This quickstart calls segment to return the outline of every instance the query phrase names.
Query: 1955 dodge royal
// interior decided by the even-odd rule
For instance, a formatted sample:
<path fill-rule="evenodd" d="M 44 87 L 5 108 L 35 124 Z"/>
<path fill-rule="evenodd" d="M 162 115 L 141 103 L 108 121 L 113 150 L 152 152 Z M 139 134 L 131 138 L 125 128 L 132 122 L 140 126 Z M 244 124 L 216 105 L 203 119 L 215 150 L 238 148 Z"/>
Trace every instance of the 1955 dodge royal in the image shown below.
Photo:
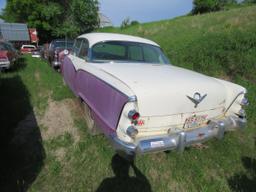
<path fill-rule="evenodd" d="M 149 40 L 132 36 L 107 33 L 89 33 L 78 37 L 75 41 L 72 53 L 66 56 L 61 67 L 64 81 L 82 102 L 86 112 L 85 116 L 90 133 L 95 133 L 100 130 L 109 138 L 117 152 L 129 155 L 141 154 L 169 150 L 183 151 L 185 147 L 195 143 L 200 143 L 211 138 L 223 138 L 225 131 L 243 128 L 246 124 L 246 115 L 243 107 L 249 104 L 245 96 L 246 89 L 238 85 L 171 65 L 158 44 Z"/>

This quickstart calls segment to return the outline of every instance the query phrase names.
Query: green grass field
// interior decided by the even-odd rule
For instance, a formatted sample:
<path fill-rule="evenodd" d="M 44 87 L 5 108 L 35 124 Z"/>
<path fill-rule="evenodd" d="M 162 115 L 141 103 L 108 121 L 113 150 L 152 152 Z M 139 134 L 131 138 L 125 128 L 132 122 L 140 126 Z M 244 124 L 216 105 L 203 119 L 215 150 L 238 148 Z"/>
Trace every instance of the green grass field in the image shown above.
<path fill-rule="evenodd" d="M 68 88 L 63 85 L 62 78 L 60 74 L 52 70 L 46 62 L 29 56 L 22 57 L 17 63 L 15 69 L 6 73 L 0 73 L 0 98 L 1 104 L 0 113 L 1 131 L 0 146 L 2 153 L 0 163 L 0 191 L 141 191 L 256 191 L 256 113 L 255 109 L 256 101 L 256 5 L 251 7 L 239 8 L 221 12 L 202 15 L 181 17 L 176 19 L 132 26 L 122 30 L 117 28 L 103 29 L 107 32 L 115 32 L 136 35 L 154 40 L 159 43 L 173 64 L 198 71 L 202 73 L 229 80 L 247 87 L 250 105 L 247 109 L 248 119 L 248 126 L 244 131 L 228 133 L 222 141 L 212 140 L 205 143 L 202 148 L 188 148 L 181 154 L 174 152 L 151 154 L 137 157 L 133 165 L 128 164 L 116 156 L 114 151 L 104 136 L 90 136 L 87 131 L 79 104 Z"/>

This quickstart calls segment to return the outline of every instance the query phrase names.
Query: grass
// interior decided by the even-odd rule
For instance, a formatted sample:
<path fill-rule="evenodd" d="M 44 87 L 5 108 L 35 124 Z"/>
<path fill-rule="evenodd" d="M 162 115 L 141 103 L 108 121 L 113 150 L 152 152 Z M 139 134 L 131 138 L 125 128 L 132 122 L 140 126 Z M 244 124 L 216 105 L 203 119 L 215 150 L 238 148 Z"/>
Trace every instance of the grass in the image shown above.
<path fill-rule="evenodd" d="M 212 140 L 206 143 L 207 149 L 188 148 L 181 154 L 174 152 L 152 154 L 137 157 L 134 165 L 128 164 L 117 157 L 106 139 L 102 136 L 93 137 L 88 134 L 85 122 L 79 110 L 72 110 L 73 126 L 79 133 L 78 141 L 70 132 L 65 132 L 52 138 L 43 138 L 44 132 L 50 127 L 45 127 L 39 120 L 44 114 L 48 106 L 49 100 L 56 102 L 61 102 L 65 99 L 75 100 L 73 94 L 63 85 L 61 76 L 50 68 L 46 62 L 27 56 L 21 58 L 13 71 L 0 74 L 0 99 L 2 103 L 0 110 L 1 130 L 0 138 L 3 155 L 0 161 L 0 191 L 7 191 L 148 191 L 253 191 L 256 187 L 256 173 L 255 132 L 256 118 L 255 106 L 256 88 L 256 57 L 256 23 L 254 19 L 256 15 L 256 7 L 252 6 L 198 16 L 189 16 L 163 21 L 134 26 L 122 30 L 117 28 L 103 29 L 108 32 L 117 32 L 145 37 L 153 40 L 160 44 L 173 64 L 217 77 L 226 78 L 247 87 L 250 104 L 247 110 L 248 118 L 248 126 L 244 131 L 228 133 L 222 141 Z M 17 130 L 17 124 L 28 116 L 32 119 L 30 125 Z"/>

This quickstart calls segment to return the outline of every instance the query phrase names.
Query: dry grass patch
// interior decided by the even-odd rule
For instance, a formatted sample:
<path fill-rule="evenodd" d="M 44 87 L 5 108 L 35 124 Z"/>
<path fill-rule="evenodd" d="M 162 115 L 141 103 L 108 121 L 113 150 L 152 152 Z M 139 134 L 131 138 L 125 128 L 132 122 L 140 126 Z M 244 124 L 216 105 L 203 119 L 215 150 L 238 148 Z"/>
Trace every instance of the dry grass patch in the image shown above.
<path fill-rule="evenodd" d="M 61 101 L 52 101 L 50 98 L 48 101 L 48 106 L 42 118 L 39 119 L 39 123 L 43 126 L 47 128 L 47 129 L 42 131 L 42 136 L 44 140 L 52 139 L 58 136 L 63 135 L 67 133 L 71 134 L 73 137 L 75 142 L 79 140 L 79 134 L 77 129 L 75 128 L 72 113 L 77 110 L 77 105 L 74 100 L 70 99 L 66 99 Z"/>

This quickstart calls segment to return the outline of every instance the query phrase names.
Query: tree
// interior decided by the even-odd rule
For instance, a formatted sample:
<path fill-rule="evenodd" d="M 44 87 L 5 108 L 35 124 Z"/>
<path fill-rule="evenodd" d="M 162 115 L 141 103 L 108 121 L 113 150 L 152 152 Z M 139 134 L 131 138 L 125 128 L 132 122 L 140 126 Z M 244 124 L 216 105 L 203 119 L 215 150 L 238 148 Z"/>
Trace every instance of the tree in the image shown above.
<path fill-rule="evenodd" d="M 121 26 L 121 29 L 123 29 L 129 26 L 130 24 L 130 18 L 128 17 L 126 18 L 122 21 L 120 28 Z"/>
<path fill-rule="evenodd" d="M 243 3 L 245 4 L 250 3 L 248 4 L 252 3 L 256 3 L 256 0 L 244 0 Z"/>
<path fill-rule="evenodd" d="M 237 3 L 236 0 L 194 0 L 193 2 L 194 6 L 192 12 L 192 14 L 202 14 L 202 13 L 218 11 L 224 8 L 225 5 L 231 4 L 235 4 Z"/>
<path fill-rule="evenodd" d="M 68 37 L 72 38 L 82 33 L 85 33 L 91 31 L 97 27 L 99 23 L 98 14 L 98 0 L 25 0 L 7 0 L 6 7 L 3 11 L 2 16 L 6 21 L 11 22 L 16 22 L 27 23 L 29 27 L 37 28 L 39 33 L 39 37 L 43 42 L 48 41 L 54 38 L 64 37 Z"/>

